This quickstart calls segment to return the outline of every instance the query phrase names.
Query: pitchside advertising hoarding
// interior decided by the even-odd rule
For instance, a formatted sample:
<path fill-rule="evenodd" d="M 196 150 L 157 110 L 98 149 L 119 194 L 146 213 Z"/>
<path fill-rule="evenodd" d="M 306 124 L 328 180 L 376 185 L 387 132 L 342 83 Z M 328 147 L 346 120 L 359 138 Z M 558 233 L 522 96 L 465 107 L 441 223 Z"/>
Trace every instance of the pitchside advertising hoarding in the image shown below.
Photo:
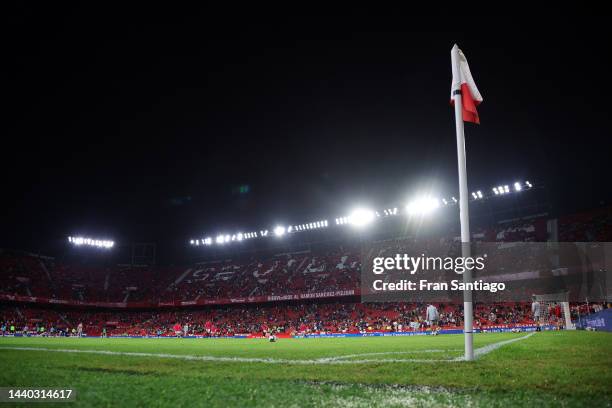
<path fill-rule="evenodd" d="M 576 326 L 580 328 L 587 329 L 612 332 L 612 309 L 605 309 L 587 316 L 582 317 L 576 322 Z"/>
<path fill-rule="evenodd" d="M 544 242 L 489 243 L 479 242 L 470 244 L 442 241 L 432 242 L 401 239 L 365 245 L 362 249 L 361 288 L 361 299 L 365 302 L 393 302 L 400 301 L 463 304 L 465 290 L 471 290 L 472 301 L 482 303 L 517 302 L 531 302 L 534 296 L 547 296 L 552 300 L 571 302 L 600 302 L 612 299 L 612 243 L 560 243 Z M 467 245 L 467 252 L 462 250 L 462 245 Z"/>
<path fill-rule="evenodd" d="M 94 302 L 71 300 L 4 294 L 0 294 L 0 300 L 16 302 L 44 304 L 57 304 L 73 306 L 79 306 L 109 308 L 141 309 L 145 308 L 160 307 L 182 307 L 193 306 L 216 305 L 242 304 L 249 303 L 262 303 L 282 301 L 303 300 L 350 297 L 359 295 L 359 289 L 345 289 L 347 290 L 321 291 L 283 295 L 278 295 L 258 296 L 234 298 L 208 298 L 195 300 L 156 302 L 148 302 L 144 301 L 138 302 Z"/>

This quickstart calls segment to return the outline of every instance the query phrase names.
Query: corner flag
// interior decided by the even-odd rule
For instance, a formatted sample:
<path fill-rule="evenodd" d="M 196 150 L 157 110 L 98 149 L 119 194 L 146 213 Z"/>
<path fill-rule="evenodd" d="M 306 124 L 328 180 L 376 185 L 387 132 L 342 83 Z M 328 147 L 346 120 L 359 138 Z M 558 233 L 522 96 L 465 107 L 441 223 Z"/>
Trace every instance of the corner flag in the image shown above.
<path fill-rule="evenodd" d="M 476 107 L 483 99 L 476 86 L 469 69 L 466 58 L 456 44 L 451 51 L 452 78 L 451 97 L 454 106 L 455 114 L 456 135 L 458 162 L 459 188 L 459 205 L 462 251 L 462 257 L 465 259 L 471 256 L 469 220 L 467 176 L 466 155 L 464 131 L 464 122 L 480 123 Z M 464 299 L 464 314 L 465 360 L 470 361 L 474 359 L 473 342 L 473 307 L 471 290 L 464 290 L 463 295 Z M 471 269 L 467 269 L 463 275 L 463 283 L 471 283 L 472 278 Z"/>
<path fill-rule="evenodd" d="M 462 96 L 462 116 L 464 121 L 479 124 L 479 116 L 476 108 L 483 100 L 483 99 L 474 81 L 466 58 L 462 51 L 455 45 L 452 50 L 457 49 L 457 62 L 456 60 L 457 70 L 453 69 L 453 76 L 451 88 L 451 104 L 454 105 L 454 95 L 459 92 Z"/>

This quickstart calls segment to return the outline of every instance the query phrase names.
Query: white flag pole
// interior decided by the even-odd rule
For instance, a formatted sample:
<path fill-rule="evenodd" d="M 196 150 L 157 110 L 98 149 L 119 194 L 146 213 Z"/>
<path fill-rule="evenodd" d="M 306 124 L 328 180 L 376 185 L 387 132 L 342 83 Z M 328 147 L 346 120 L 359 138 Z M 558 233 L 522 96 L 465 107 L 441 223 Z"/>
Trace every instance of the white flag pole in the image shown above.
<path fill-rule="evenodd" d="M 464 124 L 462 112 L 461 77 L 459 66 L 459 47 L 455 44 L 451 51 L 451 56 L 453 80 L 453 94 L 455 113 L 459 182 L 459 197 L 460 217 L 462 252 L 464 258 L 471 257 L 470 244 L 468 197 L 465 142 L 464 133 Z M 473 344 L 473 313 L 472 294 L 471 290 L 464 290 L 464 331 L 465 353 L 465 360 L 470 361 L 474 359 Z M 464 282 L 471 282 L 471 270 L 466 270 L 463 275 Z"/>

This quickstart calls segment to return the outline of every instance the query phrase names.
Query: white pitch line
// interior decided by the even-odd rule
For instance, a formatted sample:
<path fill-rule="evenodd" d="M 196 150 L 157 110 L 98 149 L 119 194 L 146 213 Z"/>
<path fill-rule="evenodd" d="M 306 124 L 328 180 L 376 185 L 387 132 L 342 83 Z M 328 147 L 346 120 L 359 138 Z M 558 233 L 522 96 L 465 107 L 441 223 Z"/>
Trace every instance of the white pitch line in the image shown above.
<path fill-rule="evenodd" d="M 527 339 L 535 334 L 535 331 L 521 337 L 502 341 L 484 346 L 474 350 L 474 356 L 476 359 L 481 357 L 495 350 L 508 344 Z M 454 359 L 454 361 L 464 361 L 464 356 L 461 356 Z"/>
<path fill-rule="evenodd" d="M 427 349 L 423 350 L 401 351 L 380 352 L 365 353 L 345 355 L 333 357 L 321 358 L 316 360 L 321 362 L 328 361 L 333 361 L 347 359 L 356 357 L 375 356 L 383 355 L 402 354 L 409 354 L 432 353 L 437 353 L 450 352 L 461 351 L 461 349 L 450 349 L 446 350 L 440 349 Z"/>
<path fill-rule="evenodd" d="M 221 362 L 235 362 L 256 363 L 279 364 L 314 365 L 323 364 L 350 364 L 369 363 L 392 362 L 450 362 L 453 360 L 403 359 L 391 359 L 337 360 L 329 361 L 318 359 L 309 360 L 287 359 L 261 358 L 231 357 L 184 355 L 157 353 L 125 352 L 102 350 L 61 349 L 56 349 L 37 347 L 22 347 L 0 346 L 0 350 L 35 351 L 66 353 L 75 353 L 105 355 L 120 356 L 143 357 L 151 357 L 167 359 L 174 359 L 194 361 Z"/>
<path fill-rule="evenodd" d="M 463 357 L 459 357 L 452 359 L 370 359 L 348 360 L 348 358 L 379 354 L 390 354 L 394 353 L 398 354 L 403 352 L 368 353 L 340 356 L 333 358 L 326 358 L 305 360 L 261 358 L 207 356 L 155 353 L 127 352 L 103 350 L 59 349 L 38 347 L 0 346 L 0 350 L 35 351 L 65 353 L 105 355 L 118 356 L 145 357 L 150 357 L 166 359 L 173 359 L 195 361 L 218 362 L 234 362 L 255 363 L 278 364 L 313 365 L 330 365 L 353 364 L 380 363 L 405 363 L 409 362 L 428 363 L 452 362 L 463 361 Z M 475 350 L 475 356 L 480 357 L 489 353 L 505 345 L 531 337 L 535 332 L 522 337 L 503 341 L 495 343 L 479 348 Z M 405 353 L 415 353 L 413 351 Z"/>

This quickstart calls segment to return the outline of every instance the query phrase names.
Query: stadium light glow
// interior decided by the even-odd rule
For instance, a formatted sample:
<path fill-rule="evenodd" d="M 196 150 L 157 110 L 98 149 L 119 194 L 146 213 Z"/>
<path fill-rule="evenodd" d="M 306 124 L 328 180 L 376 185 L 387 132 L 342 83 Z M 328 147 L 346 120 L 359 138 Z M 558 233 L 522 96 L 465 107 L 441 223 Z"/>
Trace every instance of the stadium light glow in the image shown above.
<path fill-rule="evenodd" d="M 349 223 L 355 226 L 359 227 L 364 226 L 370 223 L 374 220 L 375 214 L 372 210 L 366 209 L 361 209 L 361 208 L 353 211 L 348 218 Z"/>
<path fill-rule="evenodd" d="M 325 219 L 311 222 L 286 226 L 276 226 L 270 230 L 264 229 L 252 232 L 219 235 L 214 239 L 209 237 L 189 240 L 190 244 L 197 246 L 204 245 L 223 244 L 236 241 L 240 241 L 273 235 L 278 237 L 288 234 L 329 227 L 329 222 Z M 357 209 L 348 216 L 335 218 L 335 226 L 342 226 L 350 224 L 359 227 L 370 223 L 378 218 L 398 215 L 398 207 L 388 207 L 378 211 L 361 208 Z M 441 205 L 450 206 L 458 204 L 458 199 L 452 195 L 449 199 L 444 198 L 440 200 L 428 196 L 415 199 L 406 206 L 405 210 L 408 215 L 426 215 L 438 209 Z M 534 187 L 529 181 L 521 182 L 517 181 L 510 185 L 501 184 L 491 188 L 492 194 L 486 194 L 479 190 L 472 192 L 470 197 L 474 200 L 481 200 L 488 199 L 494 196 L 502 196 L 513 193 L 517 193 Z M 93 240 L 89 238 L 75 237 L 67 237 L 73 245 L 88 245 L 104 247 L 112 247 L 112 241 L 102 240 Z"/>
<path fill-rule="evenodd" d="M 409 215 L 425 215 L 430 213 L 439 208 L 439 203 L 438 199 L 434 198 L 426 197 L 422 197 L 424 198 L 419 198 L 411 202 L 406 206 L 406 210 Z"/>
<path fill-rule="evenodd" d="M 75 237 L 69 236 L 68 241 L 75 246 L 87 246 L 101 248 L 109 249 L 115 246 L 114 241 L 110 240 L 97 239 L 85 237 L 81 237 L 79 236 Z"/>

